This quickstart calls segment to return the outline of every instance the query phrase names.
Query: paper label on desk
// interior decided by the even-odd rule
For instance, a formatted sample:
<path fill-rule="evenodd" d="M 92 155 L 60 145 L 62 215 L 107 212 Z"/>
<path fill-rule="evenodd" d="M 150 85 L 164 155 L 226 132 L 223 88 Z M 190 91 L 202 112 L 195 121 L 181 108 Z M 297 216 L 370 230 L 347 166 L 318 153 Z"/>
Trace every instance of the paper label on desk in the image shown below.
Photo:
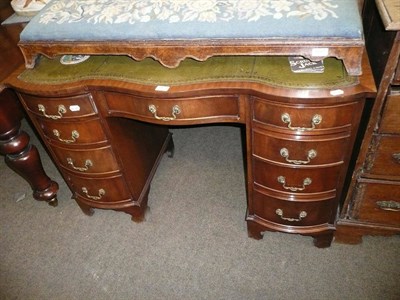
<path fill-rule="evenodd" d="M 329 52 L 329 49 L 327 48 L 313 48 L 312 51 L 312 56 L 315 57 L 324 57 L 328 56 Z"/>
<path fill-rule="evenodd" d="M 70 105 L 69 109 L 71 109 L 69 110 L 73 112 L 80 111 L 80 106 L 78 105 Z"/>
<path fill-rule="evenodd" d="M 317 61 L 315 62 L 308 59 L 300 56 L 301 57 L 296 56 L 298 57 L 290 57 L 288 58 L 289 62 L 292 72 L 297 73 L 323 73 L 324 71 L 324 64 L 322 60 L 321 61 Z"/>
<path fill-rule="evenodd" d="M 330 93 L 332 96 L 338 96 L 344 94 L 344 91 L 340 89 L 335 89 L 337 90 L 331 90 Z"/>
<path fill-rule="evenodd" d="M 73 65 L 81 63 L 85 61 L 91 57 L 88 55 L 63 55 L 60 59 L 61 64 L 66 65 Z"/>
<path fill-rule="evenodd" d="M 159 85 L 161 86 L 156 86 L 155 91 L 167 92 L 170 88 L 170 86 L 165 86 Z"/>

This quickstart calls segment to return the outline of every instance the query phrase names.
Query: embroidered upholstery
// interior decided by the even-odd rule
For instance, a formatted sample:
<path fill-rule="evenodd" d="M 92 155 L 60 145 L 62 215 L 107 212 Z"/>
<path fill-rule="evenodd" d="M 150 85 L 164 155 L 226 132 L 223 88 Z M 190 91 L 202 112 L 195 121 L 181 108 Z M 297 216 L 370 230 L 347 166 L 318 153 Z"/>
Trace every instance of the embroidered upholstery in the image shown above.
<path fill-rule="evenodd" d="M 362 26 L 359 14 L 357 0 L 52 0 L 38 15 L 34 17 L 21 34 L 21 41 L 83 41 L 136 40 L 225 39 L 247 39 L 260 38 L 283 39 L 311 39 L 328 38 L 363 39 Z"/>

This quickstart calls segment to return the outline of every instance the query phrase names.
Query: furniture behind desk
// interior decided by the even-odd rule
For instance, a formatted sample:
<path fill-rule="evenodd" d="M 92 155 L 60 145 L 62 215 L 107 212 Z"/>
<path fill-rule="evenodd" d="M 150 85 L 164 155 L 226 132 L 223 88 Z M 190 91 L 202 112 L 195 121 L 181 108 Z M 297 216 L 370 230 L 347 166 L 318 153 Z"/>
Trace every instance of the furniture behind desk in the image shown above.
<path fill-rule="evenodd" d="M 260 240 L 264 231 L 278 231 L 313 236 L 317 247 L 328 247 L 332 241 L 339 201 L 366 97 L 374 95 L 374 84 L 367 57 L 363 57 L 363 76 L 349 76 L 340 60 L 329 58 L 324 61 L 325 72 L 321 74 L 304 74 L 291 72 L 287 57 L 213 57 L 204 62 L 187 59 L 174 69 L 167 69 L 151 59 L 138 62 L 123 56 L 94 56 L 79 64 L 66 66 L 59 63 L 59 59 L 52 60 L 42 57 L 34 69 L 28 70 L 22 68 L 9 77 L 7 84 L 16 90 L 24 106 L 83 212 L 91 216 L 94 208 L 111 209 L 132 214 L 132 220 L 138 222 L 144 219 L 151 181 L 164 152 L 173 153 L 173 142 L 168 126 L 222 123 L 243 125 L 246 133 L 247 224 L 249 236 Z"/>
<path fill-rule="evenodd" d="M 378 87 L 378 91 L 358 157 L 347 197 L 338 221 L 336 239 L 342 242 L 356 244 L 362 242 L 363 235 L 391 235 L 400 233 L 400 123 L 399 119 L 400 109 L 400 2 L 391 0 L 367 0 L 363 12 L 364 16 L 366 39 L 366 45 Z"/>

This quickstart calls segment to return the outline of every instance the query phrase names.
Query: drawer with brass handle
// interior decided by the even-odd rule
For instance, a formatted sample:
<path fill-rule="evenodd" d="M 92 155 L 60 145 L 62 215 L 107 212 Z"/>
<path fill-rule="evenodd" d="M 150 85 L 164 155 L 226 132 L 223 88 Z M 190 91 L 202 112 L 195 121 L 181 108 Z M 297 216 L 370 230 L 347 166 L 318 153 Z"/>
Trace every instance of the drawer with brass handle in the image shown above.
<path fill-rule="evenodd" d="M 202 123 L 225 122 L 237 122 L 243 118 L 244 112 L 240 110 L 240 104 L 239 97 L 234 95 L 222 95 L 202 97 L 174 98 L 147 98 L 120 93 L 104 92 L 110 114 L 125 116 L 131 116 L 139 120 L 155 123 L 188 124 L 195 122 L 197 124 Z"/>
<path fill-rule="evenodd" d="M 334 135 L 321 136 L 317 138 L 316 137 L 302 136 L 298 137 L 264 131 L 255 128 L 253 131 L 253 154 L 260 157 L 274 162 L 291 165 L 322 165 L 342 162 L 345 157 L 347 147 L 349 142 L 349 136 L 346 132 Z"/>
<path fill-rule="evenodd" d="M 74 171 L 78 173 L 91 175 L 96 174 L 106 174 L 113 173 L 119 171 L 119 167 L 117 162 L 114 156 L 110 146 L 101 147 L 92 149 L 87 149 L 65 148 L 53 146 L 52 149 L 56 156 L 58 160 L 60 165 L 64 168 L 70 171 Z"/>
<path fill-rule="evenodd" d="M 286 113 L 281 114 L 281 119 L 283 123 L 287 124 L 287 128 L 293 131 L 311 131 L 316 129 L 316 126 L 321 124 L 323 119 L 321 115 L 319 114 L 315 114 L 311 117 L 310 124 L 308 127 L 297 126 L 293 126 L 292 121 L 291 115 L 290 114 L 285 112 Z"/>
<path fill-rule="evenodd" d="M 280 224 L 292 226 L 310 226 L 327 223 L 331 221 L 331 215 L 335 202 L 334 198 L 322 200 L 310 201 L 291 201 L 289 198 L 286 200 L 282 198 L 277 198 L 259 191 L 255 190 L 252 208 L 253 210 L 251 213 L 265 220 Z"/>
<path fill-rule="evenodd" d="M 281 184 L 284 189 L 289 191 L 296 192 L 301 191 L 305 191 L 307 187 L 308 186 L 312 184 L 312 179 L 308 177 L 304 178 L 301 184 L 301 187 L 300 185 L 296 186 L 291 186 L 287 185 L 286 177 L 281 175 L 277 177 L 277 181 Z"/>
<path fill-rule="evenodd" d="M 400 180 L 400 135 L 375 135 L 373 138 L 373 147 L 371 153 L 369 153 L 367 161 L 365 167 L 365 176 L 372 178 L 378 178 L 382 177 Z"/>
<path fill-rule="evenodd" d="M 292 105 L 273 102 L 256 98 L 254 98 L 253 119 L 257 123 L 267 125 L 269 130 L 300 134 L 312 134 L 316 132 L 336 132 L 349 129 L 351 125 L 354 112 L 357 108 L 357 103 L 353 102 L 349 103 L 327 106 L 305 105 Z"/>
<path fill-rule="evenodd" d="M 398 226 L 400 223 L 400 182 L 396 181 L 372 181 L 364 180 L 357 184 L 357 188 L 354 197 L 356 203 L 352 210 L 351 216 L 359 221 L 363 221 L 388 225 Z"/>
<path fill-rule="evenodd" d="M 302 167 L 288 167 L 272 164 L 257 158 L 253 158 L 254 170 L 254 180 L 256 183 L 268 188 L 279 191 L 299 193 L 317 193 L 335 190 L 337 188 L 338 178 L 342 165 L 340 164 L 331 166 L 310 168 Z"/>
<path fill-rule="evenodd" d="M 41 128 L 45 136 L 53 142 L 66 145 L 81 145 L 99 143 L 107 141 L 107 138 L 104 132 L 101 124 L 98 119 L 83 120 L 79 122 L 56 122 L 48 120 L 38 119 Z"/>
<path fill-rule="evenodd" d="M 22 99 L 29 111 L 38 116 L 52 120 L 64 120 L 66 119 L 87 117 L 97 115 L 97 111 L 90 94 L 86 94 L 67 97 L 38 97 L 25 94 L 21 94 Z"/>
<path fill-rule="evenodd" d="M 174 105 L 171 110 L 171 116 L 163 116 L 165 117 L 159 116 L 157 114 L 157 108 L 154 104 L 150 104 L 148 107 L 150 112 L 152 113 L 155 119 L 165 121 L 172 121 L 177 119 L 177 115 L 181 113 L 182 112 L 181 108 L 177 105 Z"/>
<path fill-rule="evenodd" d="M 72 190 L 81 197 L 88 201 L 96 202 L 101 203 L 114 203 L 130 201 L 130 194 L 122 175 L 117 175 L 113 176 L 96 178 L 92 177 L 92 178 L 76 176 L 72 175 L 68 175 L 67 178 L 68 182 L 73 186 Z"/>

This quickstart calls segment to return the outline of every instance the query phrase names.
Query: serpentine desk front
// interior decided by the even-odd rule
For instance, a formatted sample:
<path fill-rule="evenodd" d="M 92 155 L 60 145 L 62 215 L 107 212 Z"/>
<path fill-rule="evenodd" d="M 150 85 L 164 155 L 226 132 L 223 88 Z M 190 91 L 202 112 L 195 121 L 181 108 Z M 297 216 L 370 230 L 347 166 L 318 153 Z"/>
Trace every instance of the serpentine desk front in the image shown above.
<path fill-rule="evenodd" d="M 358 1 L 306 0 L 271 1 L 267 0 L 160 1 L 146 0 L 52 0 L 22 31 L 19 44 L 28 70 L 21 69 L 10 77 L 8 84 L 15 89 L 73 193 L 73 197 L 85 213 L 92 214 L 94 208 L 121 210 L 131 214 L 134 221 L 143 221 L 151 180 L 163 153 L 167 151 L 173 152 L 173 142 L 167 126 L 219 123 L 242 123 L 246 131 L 247 197 L 248 205 L 247 220 L 249 236 L 260 239 L 264 230 L 274 230 L 311 235 L 319 247 L 329 246 L 334 232 L 337 209 L 365 99 L 374 93 L 374 85 L 364 52 L 364 39 Z M 325 61 L 323 74 L 294 74 L 289 67 L 288 56 L 303 56 L 315 61 Z M 91 55 L 90 59 L 78 65 L 61 66 L 58 56 L 66 54 Z"/>
<path fill-rule="evenodd" d="M 246 141 L 247 223 L 249 236 L 260 240 L 265 230 L 302 234 L 312 236 L 317 247 L 328 247 L 332 241 L 339 202 L 366 97 L 373 96 L 375 89 L 367 58 L 363 57 L 363 75 L 350 77 L 340 59 L 328 58 L 324 60 L 325 72 L 318 74 L 292 73 L 287 57 L 228 56 L 211 58 L 203 62 L 186 59 L 176 68 L 169 70 L 150 58 L 138 62 L 123 56 L 93 56 L 84 62 L 74 65 L 63 65 L 56 59 L 39 58 L 34 69 L 21 68 L 8 78 L 7 84 L 17 91 L 21 101 L 82 210 L 90 216 L 94 208 L 111 209 L 132 214 L 132 220 L 139 222 L 144 219 L 150 185 L 160 159 L 166 151 L 173 153 L 173 142 L 168 126 L 220 123 L 238 123 L 245 127 Z"/>

